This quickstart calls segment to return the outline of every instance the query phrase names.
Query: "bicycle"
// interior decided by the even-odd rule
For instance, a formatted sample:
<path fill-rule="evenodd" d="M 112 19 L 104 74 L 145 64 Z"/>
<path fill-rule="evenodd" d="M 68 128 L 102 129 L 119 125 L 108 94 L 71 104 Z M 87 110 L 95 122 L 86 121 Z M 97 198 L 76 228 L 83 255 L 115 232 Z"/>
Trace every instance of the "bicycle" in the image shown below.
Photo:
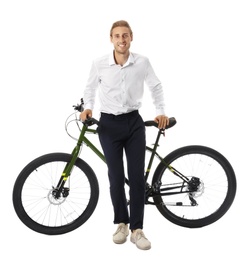
<path fill-rule="evenodd" d="M 69 116 L 66 122 L 66 131 L 72 137 L 67 130 L 70 123 L 76 122 L 80 132 L 76 145 L 71 154 L 63 153 L 51 153 L 38 157 L 25 166 L 16 179 L 13 190 L 13 205 L 18 217 L 26 226 L 35 231 L 43 234 L 54 235 L 63 234 L 74 230 L 86 222 L 92 215 L 97 205 L 99 196 L 99 184 L 95 173 L 88 163 L 79 157 L 83 143 L 90 148 L 100 159 L 106 163 L 103 153 L 86 137 L 87 133 L 97 134 L 99 123 L 96 119 L 91 118 L 81 123 L 77 115 L 83 110 L 83 102 L 74 106 L 75 112 Z M 177 225 L 189 228 L 199 228 L 213 223 L 219 219 L 228 211 L 234 200 L 237 186 L 235 173 L 229 161 L 220 153 L 209 147 L 196 145 L 184 146 L 173 151 L 163 158 L 157 152 L 160 137 L 170 128 L 176 124 L 176 119 L 172 117 L 168 126 L 164 129 L 158 129 L 156 138 L 153 148 L 146 146 L 146 151 L 150 152 L 150 157 L 145 174 L 146 188 L 146 204 L 156 206 L 160 213 L 168 220 Z M 155 157 L 159 160 L 150 184 L 148 181 Z M 157 127 L 157 123 L 153 121 L 146 121 L 144 126 L 148 127 L 152 126 Z M 125 177 L 125 183 L 129 185 L 128 177 Z M 70 119 L 74 114 L 74 120 Z"/>

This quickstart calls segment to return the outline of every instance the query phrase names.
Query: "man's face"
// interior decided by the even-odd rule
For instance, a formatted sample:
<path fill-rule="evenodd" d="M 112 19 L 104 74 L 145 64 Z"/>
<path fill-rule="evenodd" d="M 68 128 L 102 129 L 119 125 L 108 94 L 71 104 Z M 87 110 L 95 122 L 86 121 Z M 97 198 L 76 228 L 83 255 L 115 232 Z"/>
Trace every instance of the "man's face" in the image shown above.
<path fill-rule="evenodd" d="M 115 51 L 121 54 L 126 54 L 128 51 L 130 47 L 130 44 L 132 40 L 132 35 L 130 34 L 130 30 L 126 27 L 117 27 L 113 29 L 111 38 L 111 42 L 113 43 Z"/>

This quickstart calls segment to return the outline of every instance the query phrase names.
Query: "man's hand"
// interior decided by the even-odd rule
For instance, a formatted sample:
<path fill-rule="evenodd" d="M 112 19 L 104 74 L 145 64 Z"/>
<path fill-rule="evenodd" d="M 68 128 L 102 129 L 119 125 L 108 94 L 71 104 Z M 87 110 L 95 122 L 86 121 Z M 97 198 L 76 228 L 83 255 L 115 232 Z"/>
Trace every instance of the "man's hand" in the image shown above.
<path fill-rule="evenodd" d="M 169 126 L 169 118 L 167 116 L 163 115 L 160 115 L 158 116 L 153 120 L 158 123 L 158 128 L 161 129 L 165 129 L 168 124 Z"/>
<path fill-rule="evenodd" d="M 92 117 L 92 110 L 88 109 L 84 110 L 80 115 L 80 120 L 83 122 L 87 119 Z"/>

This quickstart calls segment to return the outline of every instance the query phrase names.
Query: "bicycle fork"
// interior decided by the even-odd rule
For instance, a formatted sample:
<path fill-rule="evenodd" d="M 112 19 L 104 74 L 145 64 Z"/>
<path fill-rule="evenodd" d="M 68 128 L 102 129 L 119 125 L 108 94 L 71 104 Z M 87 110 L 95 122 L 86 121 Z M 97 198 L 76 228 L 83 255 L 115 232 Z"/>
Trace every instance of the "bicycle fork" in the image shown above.
<path fill-rule="evenodd" d="M 67 187 L 64 187 L 65 184 L 69 176 L 70 176 L 76 161 L 80 153 L 82 145 L 82 142 L 80 138 L 79 139 L 76 146 L 73 150 L 72 153 L 72 157 L 71 161 L 67 163 L 65 167 L 58 183 L 56 187 L 54 188 L 52 193 L 55 198 L 55 199 L 59 199 L 61 197 L 61 193 L 64 198 L 68 196 L 69 194 L 69 190 L 71 190 Z"/>

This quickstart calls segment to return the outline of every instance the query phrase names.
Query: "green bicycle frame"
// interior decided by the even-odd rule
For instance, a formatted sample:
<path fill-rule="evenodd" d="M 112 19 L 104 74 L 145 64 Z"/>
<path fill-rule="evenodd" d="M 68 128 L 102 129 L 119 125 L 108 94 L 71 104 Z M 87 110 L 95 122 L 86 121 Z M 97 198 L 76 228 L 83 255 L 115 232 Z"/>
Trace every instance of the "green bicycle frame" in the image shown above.
<path fill-rule="evenodd" d="M 64 169 L 56 189 L 59 191 L 61 191 L 66 181 L 71 174 L 74 165 L 80 153 L 82 145 L 84 144 L 92 150 L 102 161 L 106 163 L 106 160 L 104 154 L 84 135 L 87 133 L 97 134 L 97 130 L 89 128 L 86 124 L 83 124 L 83 126 L 81 130 L 81 132 L 77 141 L 77 144 L 71 153 L 72 157 L 71 161 L 67 163 Z M 160 137 L 164 132 L 161 130 L 159 130 L 154 146 L 154 148 L 146 147 L 146 149 L 152 153 L 148 166 L 146 171 L 145 180 L 147 180 L 154 158 L 155 154 L 162 162 L 163 158 L 159 155 L 158 155 L 156 151 L 158 146 L 158 144 Z M 128 181 L 126 178 L 126 182 L 128 183 Z"/>
<path fill-rule="evenodd" d="M 97 130 L 95 129 L 91 129 L 85 124 L 84 123 L 76 145 L 72 152 L 72 157 L 71 161 L 67 163 L 64 169 L 60 179 L 56 188 L 57 192 L 61 192 L 63 188 L 66 181 L 71 174 L 71 172 L 80 153 L 82 145 L 84 144 L 92 150 L 102 161 L 106 163 L 106 160 L 104 154 L 94 145 L 92 143 L 85 135 L 87 133 L 97 134 Z M 160 161 L 174 174 L 179 176 L 180 178 L 185 179 L 182 177 L 186 177 L 181 174 L 175 169 L 166 163 L 165 161 L 157 152 L 158 145 L 160 137 L 163 133 L 163 136 L 165 130 L 161 129 L 159 129 L 153 149 L 147 146 L 146 145 L 146 150 L 152 153 L 148 163 L 147 169 L 145 173 L 145 181 L 147 182 L 149 175 L 154 159 L 156 155 Z M 125 178 L 126 183 L 129 184 L 129 182 L 127 178 Z"/>
<path fill-rule="evenodd" d="M 86 132 L 90 133 L 97 134 L 97 130 L 93 129 L 89 129 L 87 125 L 83 124 L 83 126 L 76 145 L 71 154 L 72 156 L 72 158 L 70 162 L 66 164 L 56 189 L 60 192 L 61 192 L 63 188 L 66 181 L 71 174 L 73 167 L 80 153 L 83 143 L 91 149 L 100 159 L 106 163 L 105 157 L 103 153 L 102 153 L 89 141 L 87 137 L 85 137 Z"/>

